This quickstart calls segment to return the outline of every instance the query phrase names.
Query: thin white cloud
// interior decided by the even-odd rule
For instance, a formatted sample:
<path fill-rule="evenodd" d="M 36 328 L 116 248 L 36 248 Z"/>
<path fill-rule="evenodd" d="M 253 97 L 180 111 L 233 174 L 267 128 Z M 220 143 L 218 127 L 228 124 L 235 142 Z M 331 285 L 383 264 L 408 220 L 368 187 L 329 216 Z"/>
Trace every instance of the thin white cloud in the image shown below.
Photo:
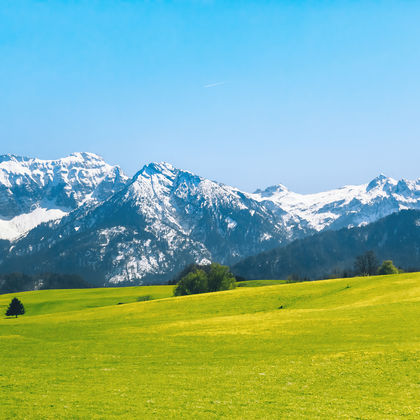
<path fill-rule="evenodd" d="M 218 86 L 223 85 L 227 82 L 223 81 L 220 81 L 222 82 L 217 82 L 209 84 L 204 85 L 203 87 L 206 88 L 210 88 Z"/>

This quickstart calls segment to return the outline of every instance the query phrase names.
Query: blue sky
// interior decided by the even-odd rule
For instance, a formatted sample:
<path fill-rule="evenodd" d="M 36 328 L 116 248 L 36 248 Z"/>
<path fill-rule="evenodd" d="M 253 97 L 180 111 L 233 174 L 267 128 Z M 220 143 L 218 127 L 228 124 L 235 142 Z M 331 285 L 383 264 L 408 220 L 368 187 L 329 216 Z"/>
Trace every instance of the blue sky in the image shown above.
<path fill-rule="evenodd" d="M 381 172 L 397 178 L 420 178 L 420 1 L 205 1 L 39 1 L 1 0 L 0 8 L 0 153 L 12 153 L 45 158 L 57 158 L 75 151 L 93 151 L 132 174 L 149 161 L 166 161 L 204 176 L 250 191 L 280 182 L 299 192 L 314 192 L 351 183 L 363 183 Z"/>

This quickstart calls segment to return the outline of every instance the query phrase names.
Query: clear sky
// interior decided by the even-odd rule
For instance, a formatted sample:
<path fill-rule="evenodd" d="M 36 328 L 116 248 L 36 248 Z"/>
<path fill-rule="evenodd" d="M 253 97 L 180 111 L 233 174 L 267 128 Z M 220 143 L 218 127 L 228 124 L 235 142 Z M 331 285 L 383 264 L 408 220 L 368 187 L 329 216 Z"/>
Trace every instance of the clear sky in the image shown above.
<path fill-rule="evenodd" d="M 313 192 L 348 184 L 366 182 L 381 172 L 397 178 L 420 178 L 420 1 L 408 1 L 123 1 L 40 1 L 0 0 L 0 152 L 47 158 L 62 157 L 74 151 L 91 151 L 120 166 L 130 175 L 150 161 L 166 161 L 204 176 L 250 191 L 280 182 L 297 192 Z"/>

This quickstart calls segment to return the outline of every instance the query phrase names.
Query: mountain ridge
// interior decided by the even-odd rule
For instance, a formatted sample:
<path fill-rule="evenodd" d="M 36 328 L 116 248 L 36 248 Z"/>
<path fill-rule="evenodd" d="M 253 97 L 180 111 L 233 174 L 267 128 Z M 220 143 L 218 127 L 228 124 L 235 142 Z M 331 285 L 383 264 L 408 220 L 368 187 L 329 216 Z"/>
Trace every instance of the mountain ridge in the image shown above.
<path fill-rule="evenodd" d="M 118 166 L 111 166 L 96 154 L 83 152 L 72 154 L 62 159 L 46 160 L 18 156 L 10 154 L 0 156 L 0 239 L 14 240 L 27 232 L 41 223 L 59 219 L 81 205 L 102 201 L 111 195 L 125 184 L 128 178 Z"/>
<path fill-rule="evenodd" d="M 177 168 L 166 162 L 153 162 L 143 166 L 131 179 L 124 175 L 119 167 L 108 165 L 98 155 L 78 153 L 60 160 L 47 162 L 58 162 L 57 177 L 59 185 L 69 172 L 68 163 L 76 164 L 75 175 L 80 173 L 86 177 L 73 176 L 76 201 L 51 220 L 45 220 L 13 239 L 10 245 L 0 255 L 0 271 L 11 270 L 29 258 L 33 272 L 63 272 L 88 273 L 87 280 L 97 284 L 136 284 L 167 281 L 187 264 L 194 262 L 201 263 L 211 260 L 233 265 L 242 259 L 277 247 L 319 232 L 365 225 L 404 209 L 420 209 L 420 181 L 397 180 L 380 175 L 368 183 L 356 186 L 352 185 L 329 191 L 313 194 L 294 193 L 281 184 L 251 193 L 201 177 L 189 171 Z M 64 183 L 64 200 L 72 196 L 72 182 Z M 59 211 L 59 194 L 54 195 L 54 211 Z M 25 188 L 32 185 L 31 175 L 22 181 Z M 35 204 L 41 207 L 42 199 Z M 0 240 L 2 226 L 0 219 Z"/>

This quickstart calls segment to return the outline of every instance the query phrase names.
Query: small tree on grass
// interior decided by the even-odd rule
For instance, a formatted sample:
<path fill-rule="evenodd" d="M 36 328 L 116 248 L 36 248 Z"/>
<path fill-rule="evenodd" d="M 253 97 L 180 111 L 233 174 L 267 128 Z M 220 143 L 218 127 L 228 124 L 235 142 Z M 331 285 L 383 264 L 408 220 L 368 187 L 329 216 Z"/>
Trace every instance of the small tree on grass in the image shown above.
<path fill-rule="evenodd" d="M 208 291 L 208 285 L 207 276 L 205 272 L 199 268 L 194 271 L 189 273 L 181 279 L 178 283 L 174 293 L 175 296 L 178 296 L 194 294 L 204 293 Z"/>
<path fill-rule="evenodd" d="M 399 270 L 395 267 L 392 261 L 393 260 L 384 260 L 378 271 L 378 274 L 381 275 L 398 274 Z"/>
<path fill-rule="evenodd" d="M 213 292 L 223 290 L 227 290 L 231 289 L 235 287 L 235 278 L 231 272 L 230 273 L 229 267 L 216 263 L 212 263 L 209 270 L 207 275 L 208 279 L 208 291 Z"/>
<path fill-rule="evenodd" d="M 229 267 L 221 265 L 217 263 L 212 263 L 209 265 L 202 266 L 196 265 L 191 265 L 182 271 L 181 274 L 176 277 L 176 283 L 177 285 L 174 292 L 175 296 L 178 296 L 227 290 L 232 289 L 236 286 L 236 281 L 234 275 L 230 272 Z"/>
<path fill-rule="evenodd" d="M 26 312 L 24 306 L 20 300 L 15 297 L 16 298 L 13 298 L 9 305 L 9 306 L 5 314 L 7 316 L 14 316 L 17 318 L 18 315 L 22 315 Z"/>

